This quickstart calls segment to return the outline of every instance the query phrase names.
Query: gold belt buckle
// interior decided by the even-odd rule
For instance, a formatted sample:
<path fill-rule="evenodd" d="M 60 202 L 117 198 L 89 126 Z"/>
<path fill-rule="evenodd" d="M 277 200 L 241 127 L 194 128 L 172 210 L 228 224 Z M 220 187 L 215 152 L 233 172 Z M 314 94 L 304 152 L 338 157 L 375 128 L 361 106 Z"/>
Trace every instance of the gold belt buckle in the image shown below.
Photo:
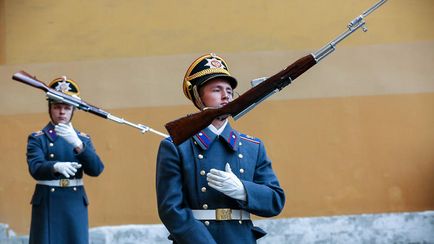
<path fill-rule="evenodd" d="M 59 187 L 65 187 L 69 186 L 69 180 L 67 179 L 60 179 L 59 185 L 61 186 Z"/>
<path fill-rule="evenodd" d="M 219 221 L 226 220 L 230 220 L 232 219 L 231 214 L 232 214 L 232 210 L 228 208 L 219 208 L 221 209 L 216 209 L 216 220 Z"/>

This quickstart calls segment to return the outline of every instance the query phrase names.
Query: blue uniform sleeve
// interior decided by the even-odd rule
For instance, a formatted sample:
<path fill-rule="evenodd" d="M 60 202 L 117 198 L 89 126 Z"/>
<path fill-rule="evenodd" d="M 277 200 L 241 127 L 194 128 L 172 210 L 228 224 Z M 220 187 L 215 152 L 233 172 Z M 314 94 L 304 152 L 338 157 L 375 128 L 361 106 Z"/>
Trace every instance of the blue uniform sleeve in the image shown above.
<path fill-rule="evenodd" d="M 283 209 L 285 202 L 285 197 L 283 189 L 280 186 L 277 178 L 272 168 L 271 162 L 267 156 L 263 142 L 260 142 L 259 147 L 256 165 L 253 181 L 249 181 L 241 180 L 246 190 L 247 196 L 247 202 L 244 207 L 251 213 L 264 217 L 272 217 L 278 215 Z"/>
<path fill-rule="evenodd" d="M 82 135 L 80 139 L 81 139 L 83 143 L 83 150 L 78 154 L 76 156 L 80 163 L 82 164 L 83 170 L 87 175 L 92 176 L 97 176 L 101 174 L 104 168 L 104 166 L 101 160 L 97 154 L 92 143 L 91 139 L 88 137 L 82 137 Z"/>
<path fill-rule="evenodd" d="M 27 155 L 26 153 L 27 158 L 28 168 L 31 176 L 36 180 L 50 180 L 55 178 L 55 175 L 53 171 L 53 166 L 56 162 L 46 160 L 45 155 L 42 149 L 42 141 L 37 137 L 33 135 L 28 136 L 27 151 Z"/>
<path fill-rule="evenodd" d="M 171 235 L 169 238 L 174 240 L 177 243 L 193 243 L 197 244 L 202 243 L 216 243 L 204 224 L 194 218 L 191 210 L 185 200 L 184 195 L 181 166 L 182 164 L 179 153 L 175 145 L 168 139 L 161 141 L 157 157 L 156 180 L 156 186 L 158 209 L 159 216 Z"/>

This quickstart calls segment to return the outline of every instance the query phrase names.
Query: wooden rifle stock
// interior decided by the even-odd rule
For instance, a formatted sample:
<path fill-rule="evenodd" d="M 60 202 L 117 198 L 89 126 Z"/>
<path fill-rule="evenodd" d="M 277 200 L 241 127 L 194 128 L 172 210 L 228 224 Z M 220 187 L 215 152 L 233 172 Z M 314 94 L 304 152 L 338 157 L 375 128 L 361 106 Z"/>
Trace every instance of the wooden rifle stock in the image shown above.
<path fill-rule="evenodd" d="M 229 115 L 237 119 L 271 95 L 280 90 L 289 84 L 295 79 L 321 60 L 327 56 L 335 50 L 336 45 L 360 28 L 366 32 L 365 17 L 383 5 L 388 0 L 380 0 L 354 19 L 347 25 L 347 30 L 316 52 L 299 59 L 285 69 L 252 88 L 222 108 L 214 109 L 208 109 L 201 112 L 178 119 L 168 123 L 165 126 L 171 136 L 174 143 L 178 145 L 209 125 L 216 118 L 223 115 Z"/>
<path fill-rule="evenodd" d="M 23 83 L 34 87 L 42 90 L 46 92 L 48 92 L 50 88 L 47 86 L 42 82 L 36 79 L 36 77 L 32 77 L 31 75 L 24 71 L 20 71 L 16 73 L 15 73 L 12 78 L 15 80 Z"/>
<path fill-rule="evenodd" d="M 171 136 L 174 143 L 178 145 L 192 136 L 212 123 L 213 120 L 221 116 L 227 116 L 229 115 L 235 118 L 242 113 L 254 106 L 276 90 L 280 90 L 291 83 L 295 79 L 317 63 L 313 56 L 311 54 L 297 60 L 297 61 L 278 73 L 267 79 L 258 85 L 252 88 L 225 106 L 220 108 L 209 108 L 197 113 L 189 115 L 167 123 L 165 126 Z"/>
<path fill-rule="evenodd" d="M 20 71 L 16 73 L 11 77 L 15 80 L 34 87 L 42 90 L 46 93 L 48 98 L 52 99 L 69 104 L 80 109 L 106 119 L 111 120 L 118 123 L 127 125 L 139 129 L 143 133 L 150 131 L 165 138 L 169 136 L 165 134 L 144 125 L 132 123 L 122 118 L 117 117 L 95 106 L 89 104 L 78 98 L 73 97 L 61 92 L 59 92 L 47 86 L 44 82 L 40 81 L 34 77 L 24 71 Z"/>
<path fill-rule="evenodd" d="M 89 112 L 93 114 L 107 119 L 109 113 L 99 108 L 89 104 L 80 99 L 73 97 L 61 92 L 59 92 L 49 87 L 43 82 L 37 79 L 31 75 L 24 71 L 20 71 L 16 73 L 11 77 L 15 80 L 34 87 L 42 90 L 47 93 L 48 97 L 56 100 L 61 101 L 74 106 L 82 110 Z"/>

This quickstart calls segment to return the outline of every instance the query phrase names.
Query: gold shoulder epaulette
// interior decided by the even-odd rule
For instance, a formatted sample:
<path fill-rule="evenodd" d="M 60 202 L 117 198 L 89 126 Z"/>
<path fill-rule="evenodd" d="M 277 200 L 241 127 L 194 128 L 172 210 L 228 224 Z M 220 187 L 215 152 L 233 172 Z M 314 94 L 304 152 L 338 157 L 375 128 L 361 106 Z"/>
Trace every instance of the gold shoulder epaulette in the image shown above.
<path fill-rule="evenodd" d="M 243 139 L 247 141 L 254 142 L 252 143 L 259 144 L 260 142 L 260 140 L 259 139 L 249 135 L 244 134 L 240 134 L 241 139 Z"/>
<path fill-rule="evenodd" d="M 83 132 L 79 132 L 79 135 L 85 137 L 89 138 L 89 135 Z"/>
<path fill-rule="evenodd" d="M 35 136 L 39 136 L 44 134 L 44 132 L 40 130 L 40 131 L 33 132 L 32 135 Z"/>

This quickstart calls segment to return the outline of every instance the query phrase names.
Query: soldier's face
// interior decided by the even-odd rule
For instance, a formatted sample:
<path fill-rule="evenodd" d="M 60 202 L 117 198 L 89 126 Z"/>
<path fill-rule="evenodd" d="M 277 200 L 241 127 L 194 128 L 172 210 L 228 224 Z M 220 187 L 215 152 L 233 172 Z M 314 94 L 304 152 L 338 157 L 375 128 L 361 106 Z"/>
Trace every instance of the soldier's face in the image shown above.
<path fill-rule="evenodd" d="M 65 104 L 59 103 L 55 103 L 50 105 L 50 113 L 51 119 L 54 124 L 62 123 L 66 124 L 70 122 L 73 112 L 74 109 L 72 105 Z"/>
<path fill-rule="evenodd" d="M 201 99 L 203 103 L 206 107 L 222 107 L 229 103 L 233 98 L 233 90 L 229 82 L 224 79 L 220 78 L 214 78 L 206 83 L 205 85 L 201 87 L 199 92 Z"/>

